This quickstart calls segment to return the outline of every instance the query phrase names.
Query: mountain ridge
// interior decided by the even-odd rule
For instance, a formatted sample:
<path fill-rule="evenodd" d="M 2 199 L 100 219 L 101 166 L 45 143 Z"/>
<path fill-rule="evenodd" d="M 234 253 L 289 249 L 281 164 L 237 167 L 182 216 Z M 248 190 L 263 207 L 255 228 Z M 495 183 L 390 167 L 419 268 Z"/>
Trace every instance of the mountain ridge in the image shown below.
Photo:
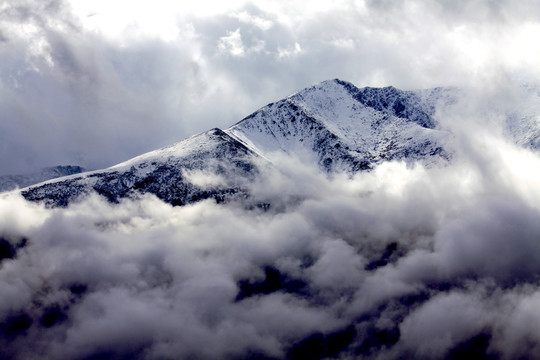
<path fill-rule="evenodd" d="M 448 135 L 443 132 L 438 133 L 440 138 L 433 142 L 434 135 L 427 130 L 434 130 L 433 122 L 434 104 L 428 113 L 418 105 L 420 101 L 410 98 L 418 97 L 414 91 L 405 92 L 396 89 L 391 93 L 394 97 L 393 101 L 399 100 L 408 104 L 407 114 L 410 118 L 400 118 L 387 111 L 378 110 L 358 100 L 363 91 L 376 93 L 368 88 L 359 89 L 350 83 L 337 79 L 323 82 L 291 95 L 284 99 L 263 107 L 226 130 L 260 153 L 265 153 L 278 151 L 295 152 L 300 147 L 319 153 L 318 164 L 328 171 L 345 171 L 352 172 L 371 169 L 373 164 L 383 160 L 403 159 L 416 153 L 415 161 L 425 159 L 429 156 L 439 156 L 448 159 L 450 154 L 445 154 L 439 140 Z M 412 138 L 420 140 L 409 152 L 404 149 Z M 398 130 L 407 133 L 408 138 L 399 135 Z M 381 94 L 375 94 L 380 98 L 387 88 L 382 88 Z M 432 98 L 430 102 L 435 103 L 439 98 Z M 401 99 L 395 95 L 401 93 Z M 426 127 L 429 122 L 432 126 Z"/>
<path fill-rule="evenodd" d="M 453 134 L 437 125 L 437 111 L 438 107 L 453 105 L 456 101 L 458 89 L 441 87 L 432 89 L 403 91 L 393 87 L 377 88 L 359 88 L 348 82 L 334 78 L 309 87 L 263 107 L 224 130 L 216 128 L 170 145 L 138 156 L 109 168 L 53 180 L 22 189 L 21 193 L 27 200 L 44 202 L 49 206 L 64 206 L 94 191 L 113 202 L 138 194 L 151 193 L 172 205 L 182 205 L 208 198 L 221 202 L 236 196 L 249 197 L 248 185 L 260 172 L 262 166 L 270 166 L 281 157 L 306 153 L 325 174 L 344 172 L 352 175 L 359 171 L 368 171 L 384 161 L 396 160 L 410 162 L 420 162 L 429 167 L 447 164 L 453 155 L 446 145 Z"/>
<path fill-rule="evenodd" d="M 181 205 L 211 197 L 221 202 L 227 194 L 242 193 L 241 181 L 251 177 L 250 172 L 255 171 L 253 164 L 244 159 L 248 157 L 257 157 L 250 150 L 219 129 L 216 128 L 163 148 L 146 153 L 106 169 L 99 170 L 50 181 L 24 189 L 20 192 L 29 201 L 43 201 L 50 206 L 66 206 L 72 201 L 86 196 L 89 192 L 94 191 L 112 202 L 140 193 L 152 193 L 161 199 L 174 205 Z M 206 188 L 189 181 L 185 171 L 208 171 L 223 175 L 226 186 L 221 188 Z"/>
<path fill-rule="evenodd" d="M 85 168 L 77 165 L 57 165 L 59 166 L 48 167 L 40 169 L 37 171 L 23 174 L 5 175 L 0 176 L 0 192 L 10 191 L 19 188 L 24 188 L 39 183 L 52 179 L 58 178 L 80 173 L 87 171 Z"/>

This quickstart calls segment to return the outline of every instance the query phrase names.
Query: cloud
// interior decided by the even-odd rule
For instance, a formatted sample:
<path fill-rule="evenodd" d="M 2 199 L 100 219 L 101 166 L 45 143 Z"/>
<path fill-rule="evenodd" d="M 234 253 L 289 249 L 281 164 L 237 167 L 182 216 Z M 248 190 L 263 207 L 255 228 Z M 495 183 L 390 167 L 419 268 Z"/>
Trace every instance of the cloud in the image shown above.
<path fill-rule="evenodd" d="M 27 202 L 14 193 L 0 196 L 0 234 L 5 251 L 0 263 L 1 304 L 0 309 L 0 339 L 3 358 L 175 358 L 305 358 L 310 350 L 320 357 L 397 359 L 404 356 L 430 358 L 456 358 L 463 354 L 504 358 L 533 357 L 539 347 L 535 324 L 540 266 L 538 246 L 540 197 L 534 172 L 540 159 L 537 152 L 516 145 L 494 126 L 483 126 L 489 118 L 482 95 L 454 105 L 460 112 L 438 113 L 440 123 L 453 128 L 456 156 L 451 164 L 427 169 L 420 165 L 390 162 L 351 177 L 341 173 L 329 178 L 303 159 L 273 155 L 274 168 L 261 168 L 262 176 L 252 184 L 253 198 L 221 205 L 210 200 L 175 208 L 150 195 L 111 205 L 97 195 L 63 209 L 49 209 Z M 208 173 L 191 173 L 195 180 L 208 183 Z M 270 204 L 264 211 L 253 203 Z M 472 134 L 465 130 L 472 126 L 478 129 Z"/>
<path fill-rule="evenodd" d="M 241 1 L 226 4 L 203 2 L 187 6 L 161 1 L 151 5 L 102 2 L 59 1 L 37 2 L 29 0 L 22 2 L 6 2 L 2 10 L 0 29 L 4 46 L 0 49 L 1 107 L 4 116 L 1 124 L 2 162 L 0 173 L 19 173 L 45 166 L 74 163 L 90 168 L 104 167 L 214 127 L 226 128 L 260 107 L 320 81 L 338 77 L 362 86 L 394 86 L 405 89 L 449 85 L 486 87 L 507 76 L 537 82 L 538 48 L 536 42 L 538 8 L 533 0 L 515 5 L 508 1 L 485 2 L 479 1 L 456 5 L 452 2 L 314 2 L 307 8 L 300 2 L 271 1 L 257 4 Z"/>
<path fill-rule="evenodd" d="M 244 47 L 240 33 L 240 29 L 233 32 L 229 32 L 227 36 L 221 37 L 219 40 L 218 48 L 223 51 L 228 52 L 233 56 L 243 56 L 245 53 Z"/>
<path fill-rule="evenodd" d="M 240 20 L 240 22 L 246 23 L 254 25 L 264 31 L 268 30 L 273 26 L 273 22 L 271 20 L 261 17 L 254 15 L 252 15 L 246 11 L 242 11 L 237 14 L 233 15 L 236 17 Z"/>
<path fill-rule="evenodd" d="M 89 9 L 76 2 L 24 2 L 3 4 L 0 16 L 1 174 L 70 161 L 92 167 L 105 166 L 215 126 L 226 127 L 259 107 L 321 80 L 340 77 L 356 84 L 410 88 L 446 85 L 461 85 L 469 96 L 437 114 L 440 127 L 452 130 L 455 156 L 451 165 L 437 168 L 390 162 L 352 178 L 340 173 L 329 179 L 302 159 L 272 157 L 277 169 L 267 169 L 252 187 L 253 203 L 271 204 L 266 211 L 240 203 L 221 205 L 208 201 L 176 208 L 149 196 L 112 205 L 96 196 L 64 209 L 46 209 L 9 193 L 0 196 L 0 356 L 6 358 L 232 358 L 302 358 L 312 348 L 322 357 L 397 359 L 401 357 L 457 358 L 464 353 L 505 358 L 532 358 L 538 351 L 538 257 L 540 194 L 537 184 L 540 157 L 526 146 L 534 142 L 525 130 L 512 139 L 506 138 L 505 121 L 537 118 L 538 101 L 534 86 L 517 87 L 524 78 L 533 85 L 538 77 L 537 20 L 536 2 L 387 2 L 321 2 L 307 8 L 299 2 L 237 3 L 231 8 L 218 4 L 209 15 L 194 6 L 184 12 L 163 1 L 148 18 L 133 19 L 151 10 L 142 5 L 128 12 L 102 4 Z M 191 180 L 206 185 L 216 180 L 205 173 L 190 173 Z M 114 29 L 107 27 L 118 12 L 125 14 Z M 163 28 L 153 20 L 164 14 Z"/>

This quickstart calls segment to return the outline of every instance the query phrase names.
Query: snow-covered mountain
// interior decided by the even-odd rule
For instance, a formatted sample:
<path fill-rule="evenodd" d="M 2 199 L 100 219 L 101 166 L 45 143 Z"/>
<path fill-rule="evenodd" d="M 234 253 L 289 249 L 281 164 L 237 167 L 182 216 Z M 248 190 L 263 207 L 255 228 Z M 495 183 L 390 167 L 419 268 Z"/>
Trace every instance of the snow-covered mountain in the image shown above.
<path fill-rule="evenodd" d="M 285 154 L 306 157 L 317 163 L 323 171 L 331 173 L 336 171 L 352 173 L 373 168 L 376 164 L 389 160 L 421 161 L 428 166 L 444 163 L 451 159 L 452 153 L 444 146 L 451 136 L 449 132 L 438 127 L 435 114 L 438 107 L 454 104 L 459 90 L 452 88 L 440 88 L 412 91 L 403 91 L 393 87 L 377 88 L 358 88 L 347 82 L 335 79 L 322 82 L 262 108 L 226 130 L 214 129 L 161 149 L 142 155 L 110 168 L 52 180 L 21 190 L 27 200 L 46 202 L 49 206 L 65 206 L 71 201 L 94 191 L 113 202 L 125 197 L 149 192 L 172 204 L 178 205 L 209 198 L 221 201 L 234 194 L 244 196 L 248 193 L 246 184 L 256 176 L 262 164 L 271 165 L 274 158 Z M 527 134 L 531 145 L 539 134 Z M 523 130 L 524 126 L 518 126 L 515 133 Z"/>
<path fill-rule="evenodd" d="M 74 165 L 65 165 L 63 166 L 47 167 L 35 172 L 25 174 L 9 175 L 0 176 L 0 192 L 9 191 L 18 188 L 22 188 L 48 180 L 79 173 L 86 171 L 84 168 Z"/>
<path fill-rule="evenodd" d="M 124 197 L 147 192 L 154 194 L 163 200 L 174 205 L 180 205 L 212 197 L 218 201 L 223 200 L 226 196 L 244 192 L 242 184 L 254 176 L 257 171 L 255 164 L 258 155 L 218 128 L 189 138 L 173 145 L 147 153 L 104 170 L 93 171 L 50 181 L 22 190 L 23 197 L 32 201 L 43 201 L 50 206 L 65 206 L 71 201 L 83 197 L 93 190 L 114 203 Z M 209 176 L 213 180 L 209 186 Z"/>
<path fill-rule="evenodd" d="M 313 154 L 321 167 L 328 171 L 347 171 L 352 172 L 369 169 L 375 164 L 385 160 L 399 159 L 420 160 L 430 163 L 438 162 L 442 159 L 448 159 L 449 155 L 443 148 L 444 139 L 450 134 L 437 130 L 433 116 L 438 103 L 447 103 L 452 101 L 452 89 L 440 88 L 416 91 L 402 91 L 392 87 L 382 88 L 357 88 L 349 83 L 337 79 L 324 82 L 294 94 L 279 102 L 267 105 L 225 131 L 244 143 L 256 152 L 267 156 L 276 152 Z"/>

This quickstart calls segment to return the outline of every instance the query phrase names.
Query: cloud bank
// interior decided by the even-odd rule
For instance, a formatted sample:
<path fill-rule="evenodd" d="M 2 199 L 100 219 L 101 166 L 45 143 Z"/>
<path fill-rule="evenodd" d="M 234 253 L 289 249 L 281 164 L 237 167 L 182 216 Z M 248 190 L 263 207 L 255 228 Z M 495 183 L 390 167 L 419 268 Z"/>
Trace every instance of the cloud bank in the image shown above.
<path fill-rule="evenodd" d="M 274 157 L 276 166 L 252 185 L 253 201 L 272 204 L 265 210 L 238 202 L 223 204 L 207 201 L 175 208 L 151 196 L 109 204 L 97 195 L 63 209 L 46 209 L 10 193 L 0 197 L 0 288 L 0 355 L 10 359 L 163 359 L 186 358 L 209 359 L 294 359 L 353 358 L 382 359 L 457 359 L 465 356 L 489 359 L 535 358 L 540 346 L 538 328 L 540 290 L 538 280 L 540 272 L 540 191 L 537 185 L 540 158 L 537 152 L 516 145 L 497 130 L 495 113 L 486 112 L 480 97 L 470 104 L 457 103 L 451 112 L 439 114 L 440 125 L 454 129 L 456 158 L 448 166 L 429 168 L 391 161 L 352 178 L 338 174 L 329 178 L 299 159 Z"/>
<path fill-rule="evenodd" d="M 298 1 L 242 1 L 226 2 L 202 1 L 189 5 L 160 0 L 149 3 L 61 0 L 7 0 L 0 7 L 0 110 L 3 116 L 0 125 L 0 174 L 20 173 L 41 167 L 72 163 L 89 168 L 102 168 L 214 127 L 226 128 L 263 105 L 318 82 L 337 77 L 360 86 L 394 86 L 405 89 L 450 85 L 489 87 L 510 76 L 537 82 L 540 51 L 537 40 L 540 31 L 538 1 L 476 1 L 460 4 L 450 1 L 361 1 L 311 2 L 309 7 Z"/>

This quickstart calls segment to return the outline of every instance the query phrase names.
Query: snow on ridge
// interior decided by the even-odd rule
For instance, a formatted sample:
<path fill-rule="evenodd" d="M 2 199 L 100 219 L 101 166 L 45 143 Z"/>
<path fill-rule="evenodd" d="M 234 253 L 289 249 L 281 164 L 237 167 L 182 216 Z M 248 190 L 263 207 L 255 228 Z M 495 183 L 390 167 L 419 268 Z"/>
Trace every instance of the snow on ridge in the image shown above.
<path fill-rule="evenodd" d="M 386 101 L 384 95 L 393 101 L 397 98 L 414 98 L 415 101 L 404 102 L 408 106 L 414 106 L 419 103 L 426 103 L 425 109 L 432 105 L 435 90 L 405 92 L 392 87 L 378 89 L 374 88 L 357 88 L 353 84 L 337 79 L 322 82 L 293 94 L 278 102 L 267 105 L 224 131 L 215 129 L 191 137 L 166 147 L 143 154 L 109 168 L 47 181 L 39 186 L 61 181 L 76 181 L 91 186 L 95 186 L 98 178 L 106 175 L 111 178 L 116 174 L 130 173 L 134 177 L 145 177 L 155 172 L 159 167 L 198 164 L 198 166 L 205 162 L 199 158 L 219 158 L 220 146 L 226 142 L 233 142 L 232 148 L 243 146 L 255 156 L 271 161 L 272 153 L 299 154 L 309 154 L 327 171 L 356 171 L 370 168 L 372 163 L 393 158 L 405 158 L 420 159 L 426 155 L 440 152 L 439 139 L 445 135 L 422 127 L 410 119 L 395 116 L 385 106 L 395 105 Z"/>
<path fill-rule="evenodd" d="M 448 134 L 433 130 L 433 116 L 436 106 L 435 102 L 440 98 L 441 90 L 405 92 L 392 87 L 378 89 L 374 88 L 359 89 L 350 83 L 335 79 L 328 80 L 293 94 L 278 102 L 267 105 L 225 131 L 248 145 L 260 153 L 278 152 L 293 153 L 311 151 L 318 153 L 318 164 L 330 171 L 354 171 L 369 168 L 369 164 L 386 159 L 409 157 L 418 161 L 427 156 L 437 156 L 443 154 L 440 142 Z"/>
<path fill-rule="evenodd" d="M 428 166 L 447 163 L 453 155 L 445 149 L 451 134 L 437 126 L 435 115 L 439 105 L 448 105 L 456 101 L 459 91 L 454 88 L 441 88 L 402 91 L 394 87 L 376 88 L 367 87 L 359 88 L 348 82 L 333 78 L 295 93 L 283 99 L 265 106 L 225 130 L 213 129 L 160 149 L 143 154 L 109 168 L 49 181 L 26 189 L 22 194 L 33 200 L 47 199 L 65 205 L 73 197 L 93 189 L 114 201 L 135 190 L 141 193 L 150 192 L 167 201 L 180 204 L 213 196 L 220 200 L 227 194 L 243 191 L 238 183 L 257 175 L 258 158 L 270 163 L 284 155 L 293 155 L 313 161 L 326 172 L 346 172 L 350 174 L 372 168 L 383 161 L 398 160 L 409 162 L 419 161 Z M 515 122 L 518 129 L 513 131 L 531 143 L 538 140 L 540 131 L 529 132 L 523 123 Z M 207 191 L 208 174 L 213 171 L 220 175 L 222 187 Z M 70 187 L 72 195 L 59 195 L 66 187 Z"/>
<path fill-rule="evenodd" d="M 34 184 L 54 179 L 84 172 L 86 169 L 76 165 L 61 165 L 59 166 L 42 168 L 38 171 L 30 173 L 13 175 L 8 175 L 0 176 L 0 192 L 10 191 L 19 188 L 24 188 Z"/>
<path fill-rule="evenodd" d="M 142 163 L 150 162 L 153 160 L 165 161 L 176 158 L 183 158 L 189 156 L 209 147 L 214 146 L 213 137 L 220 129 L 215 128 L 205 132 L 194 135 L 188 138 L 162 148 L 145 153 L 118 164 L 108 168 L 107 170 L 116 171 L 124 170 Z"/>

